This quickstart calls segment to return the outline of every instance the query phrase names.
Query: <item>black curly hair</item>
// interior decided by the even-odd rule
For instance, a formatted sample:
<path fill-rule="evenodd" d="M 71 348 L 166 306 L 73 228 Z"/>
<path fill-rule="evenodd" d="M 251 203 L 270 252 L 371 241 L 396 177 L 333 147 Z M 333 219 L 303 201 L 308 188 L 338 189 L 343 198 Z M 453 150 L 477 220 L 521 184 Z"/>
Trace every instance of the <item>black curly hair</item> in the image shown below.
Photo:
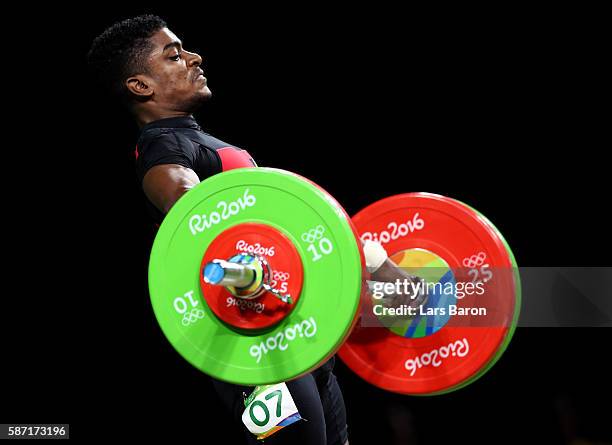
<path fill-rule="evenodd" d="M 166 26 L 166 22 L 158 16 L 152 15 L 141 15 L 115 23 L 94 39 L 87 56 L 88 64 L 92 71 L 109 91 L 125 101 L 129 101 L 129 95 L 124 83 L 125 79 L 133 75 L 147 72 L 146 57 L 152 49 L 149 38 L 158 31 Z"/>

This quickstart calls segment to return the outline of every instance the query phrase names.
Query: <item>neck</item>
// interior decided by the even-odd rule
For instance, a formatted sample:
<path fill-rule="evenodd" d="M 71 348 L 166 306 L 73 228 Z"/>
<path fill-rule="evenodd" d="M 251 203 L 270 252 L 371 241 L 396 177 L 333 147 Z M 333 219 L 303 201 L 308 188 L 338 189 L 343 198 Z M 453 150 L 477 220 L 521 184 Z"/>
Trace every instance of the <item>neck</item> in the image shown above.
<path fill-rule="evenodd" d="M 138 127 L 141 128 L 148 123 L 162 119 L 176 117 L 191 116 L 191 113 L 179 111 L 169 110 L 139 110 L 135 115 Z"/>

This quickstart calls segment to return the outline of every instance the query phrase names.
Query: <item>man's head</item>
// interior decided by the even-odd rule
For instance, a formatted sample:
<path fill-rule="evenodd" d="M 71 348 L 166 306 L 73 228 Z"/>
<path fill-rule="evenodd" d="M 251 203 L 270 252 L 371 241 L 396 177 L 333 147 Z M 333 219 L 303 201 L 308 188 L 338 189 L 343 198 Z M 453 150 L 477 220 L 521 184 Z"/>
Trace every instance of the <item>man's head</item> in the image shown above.
<path fill-rule="evenodd" d="M 158 16 L 147 15 L 136 17 L 114 24 L 95 39 L 89 52 L 88 59 L 91 68 L 97 74 L 104 85 L 121 98 L 135 114 L 156 115 L 179 113 L 191 113 L 204 101 L 209 98 L 211 94 L 201 68 L 202 58 L 197 54 L 183 50 L 181 41 L 166 27 L 166 23 Z"/>

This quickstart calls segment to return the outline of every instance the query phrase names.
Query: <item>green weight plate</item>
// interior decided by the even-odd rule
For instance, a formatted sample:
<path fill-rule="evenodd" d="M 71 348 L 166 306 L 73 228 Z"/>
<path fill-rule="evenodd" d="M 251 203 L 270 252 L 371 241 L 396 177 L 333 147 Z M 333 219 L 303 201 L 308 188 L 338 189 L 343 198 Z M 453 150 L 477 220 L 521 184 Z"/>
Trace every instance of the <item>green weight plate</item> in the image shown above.
<path fill-rule="evenodd" d="M 332 197 L 306 179 L 285 171 L 265 168 L 250 168 L 228 171 L 207 179 L 183 196 L 173 207 L 160 227 L 153 246 L 149 267 L 149 288 L 154 312 L 164 334 L 175 349 L 192 365 L 217 379 L 237 384 L 258 385 L 286 381 L 304 374 L 317 367 L 343 343 L 358 312 L 362 278 L 361 253 L 350 220 L 344 211 Z M 265 331 L 241 332 L 219 320 L 208 306 L 200 288 L 200 266 L 204 253 L 215 238 L 228 229 L 247 222 L 265 224 L 280 231 L 295 245 L 303 264 L 304 276 L 302 291 L 295 307 L 286 318 Z"/>

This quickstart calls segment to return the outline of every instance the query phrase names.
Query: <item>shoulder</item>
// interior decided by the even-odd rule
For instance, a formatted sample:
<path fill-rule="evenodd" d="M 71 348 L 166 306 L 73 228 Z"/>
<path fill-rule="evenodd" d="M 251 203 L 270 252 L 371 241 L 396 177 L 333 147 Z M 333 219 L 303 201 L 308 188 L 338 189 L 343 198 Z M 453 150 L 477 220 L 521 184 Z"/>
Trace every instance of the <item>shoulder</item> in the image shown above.
<path fill-rule="evenodd" d="M 208 148 L 216 150 L 223 148 L 238 148 L 238 147 L 223 141 L 205 132 L 200 132 L 203 144 Z"/>
<path fill-rule="evenodd" d="M 221 162 L 222 170 L 224 171 L 236 168 L 255 167 L 258 165 L 247 151 L 243 149 L 219 139 L 205 132 L 201 132 L 203 143 L 208 149 L 214 151 Z"/>
<path fill-rule="evenodd" d="M 155 128 L 144 131 L 140 136 L 137 143 L 137 150 L 141 155 L 153 150 L 158 150 L 162 149 L 186 151 L 187 150 L 193 150 L 193 145 L 190 139 L 180 132 L 173 129 L 159 129 Z"/>
<path fill-rule="evenodd" d="M 146 173 L 152 168 L 158 165 L 167 164 L 174 164 L 193 169 L 195 164 L 195 149 L 191 140 L 182 134 L 171 129 L 153 129 L 145 131 L 141 134 L 137 143 L 136 152 L 136 171 L 141 182 Z"/>

